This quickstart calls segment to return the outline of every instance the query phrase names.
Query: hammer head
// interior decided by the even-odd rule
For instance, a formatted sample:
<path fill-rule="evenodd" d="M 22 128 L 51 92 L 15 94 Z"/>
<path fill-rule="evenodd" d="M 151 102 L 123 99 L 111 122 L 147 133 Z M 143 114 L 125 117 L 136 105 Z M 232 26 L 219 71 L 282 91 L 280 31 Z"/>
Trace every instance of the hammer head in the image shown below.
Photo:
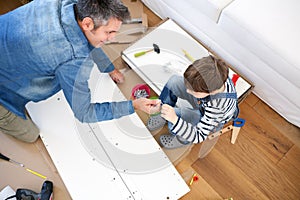
<path fill-rule="evenodd" d="M 154 50 L 155 52 L 159 54 L 160 53 L 160 49 L 158 45 L 157 44 L 153 44 Z"/>

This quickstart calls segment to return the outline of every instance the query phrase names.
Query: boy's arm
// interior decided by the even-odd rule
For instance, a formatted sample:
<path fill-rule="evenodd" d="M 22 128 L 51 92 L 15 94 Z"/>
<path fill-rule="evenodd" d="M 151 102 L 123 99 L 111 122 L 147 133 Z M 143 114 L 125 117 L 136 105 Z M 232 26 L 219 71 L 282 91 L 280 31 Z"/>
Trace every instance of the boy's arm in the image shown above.
<path fill-rule="evenodd" d="M 192 143 L 199 143 L 204 141 L 212 131 L 215 127 L 218 124 L 216 123 L 207 121 L 205 118 L 206 117 L 202 117 L 199 123 L 195 126 L 194 126 L 181 118 L 178 118 L 178 120 L 173 126 L 171 130 L 172 132 L 188 141 Z"/>

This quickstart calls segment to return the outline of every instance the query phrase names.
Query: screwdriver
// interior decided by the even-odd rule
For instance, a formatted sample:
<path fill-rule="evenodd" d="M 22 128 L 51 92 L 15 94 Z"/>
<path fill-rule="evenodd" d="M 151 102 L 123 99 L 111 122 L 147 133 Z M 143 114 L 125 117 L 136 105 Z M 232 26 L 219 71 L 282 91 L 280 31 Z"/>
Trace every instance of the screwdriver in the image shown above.
<path fill-rule="evenodd" d="M 4 159 L 3 160 L 19 165 L 17 166 L 25 167 L 25 165 L 14 160 L 13 160 L 6 156 L 1 153 L 0 154 L 0 159 Z M 42 175 L 37 172 L 30 169 L 26 168 L 26 172 L 27 171 L 41 178 L 46 179 L 47 177 Z"/>
<path fill-rule="evenodd" d="M 1 153 L 0 154 L 0 158 L 4 160 L 8 161 L 21 166 L 21 167 L 25 167 L 25 165 L 16 161 L 13 160 L 9 158 Z"/>

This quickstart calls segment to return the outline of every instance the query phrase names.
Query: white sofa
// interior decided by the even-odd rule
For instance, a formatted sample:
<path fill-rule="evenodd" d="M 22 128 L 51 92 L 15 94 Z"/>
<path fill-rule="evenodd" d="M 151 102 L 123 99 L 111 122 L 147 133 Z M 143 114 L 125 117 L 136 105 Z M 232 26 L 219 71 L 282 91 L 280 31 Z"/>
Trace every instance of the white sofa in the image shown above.
<path fill-rule="evenodd" d="M 287 120 L 300 128 L 300 55 L 300 11 L 300 0 L 175 0 L 142 0 L 144 4 L 162 18 L 171 18 L 220 57 L 233 66 L 235 70 L 244 76 L 254 84 L 254 93 Z"/>

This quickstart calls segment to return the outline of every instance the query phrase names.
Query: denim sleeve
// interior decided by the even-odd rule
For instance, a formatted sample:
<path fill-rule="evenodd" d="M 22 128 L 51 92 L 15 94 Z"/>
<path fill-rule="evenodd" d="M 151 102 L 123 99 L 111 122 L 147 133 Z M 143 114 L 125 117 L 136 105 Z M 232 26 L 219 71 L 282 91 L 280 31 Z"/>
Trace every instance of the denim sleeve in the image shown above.
<path fill-rule="evenodd" d="M 94 48 L 91 52 L 90 56 L 91 54 L 92 59 L 96 64 L 99 70 L 100 71 L 104 73 L 108 73 L 114 70 L 115 68 L 111 61 L 110 60 L 107 56 L 103 51 L 101 48 Z"/>
<path fill-rule="evenodd" d="M 131 114 L 134 112 L 132 101 L 108 102 L 96 103 L 91 103 L 91 97 L 90 90 L 88 86 L 88 81 L 90 74 L 92 68 L 94 64 L 91 59 L 83 60 L 79 59 L 75 59 L 59 67 L 56 71 L 56 76 L 59 80 L 62 89 L 67 100 L 73 111 L 75 116 L 79 121 L 89 123 L 120 118 L 120 117 Z"/>

